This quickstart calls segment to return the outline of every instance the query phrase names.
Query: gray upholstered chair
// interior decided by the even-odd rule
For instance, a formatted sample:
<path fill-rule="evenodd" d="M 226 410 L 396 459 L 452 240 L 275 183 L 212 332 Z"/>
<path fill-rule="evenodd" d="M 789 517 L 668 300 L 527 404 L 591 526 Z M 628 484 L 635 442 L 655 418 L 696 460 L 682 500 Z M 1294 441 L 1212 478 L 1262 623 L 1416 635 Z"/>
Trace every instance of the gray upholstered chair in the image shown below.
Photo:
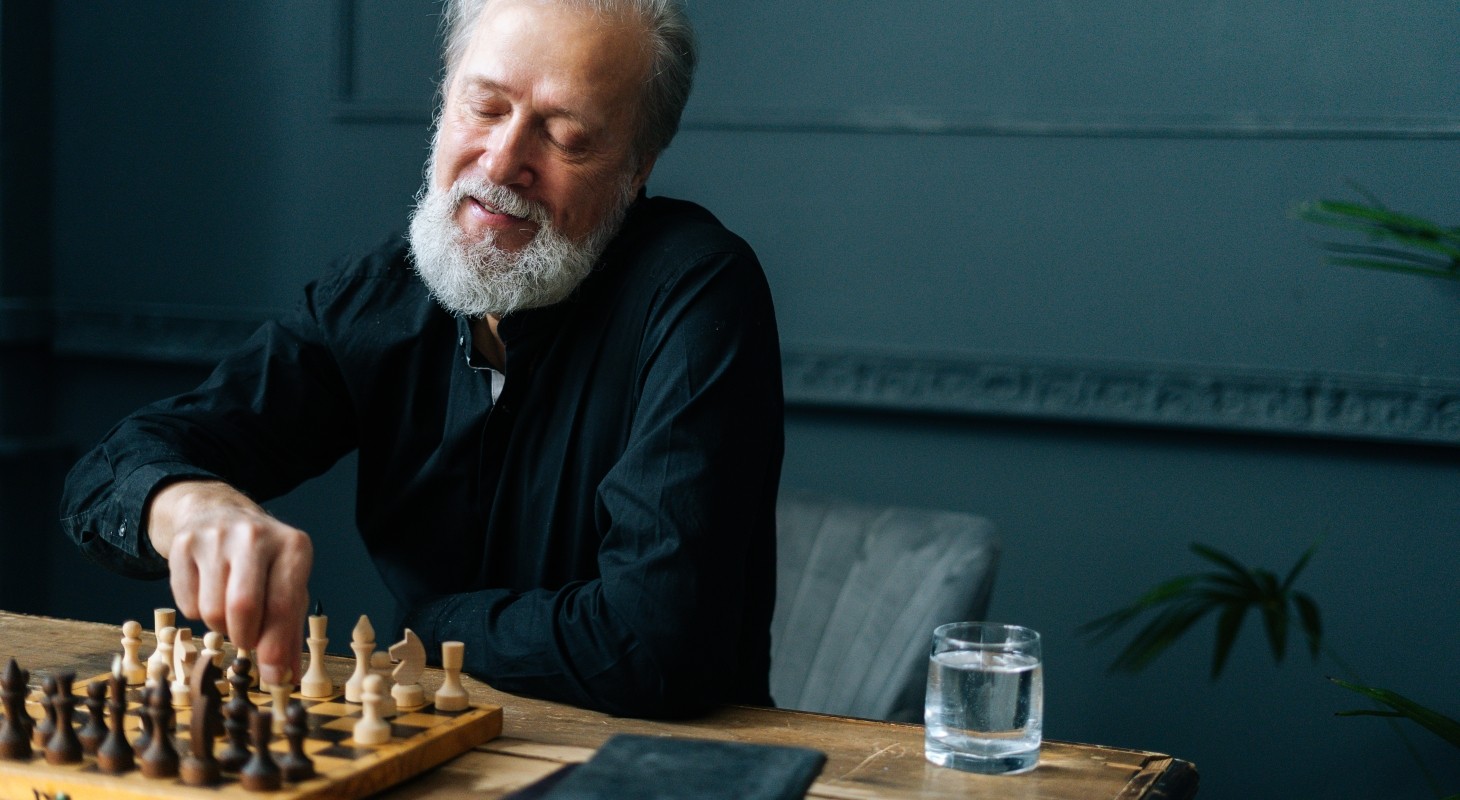
<path fill-rule="evenodd" d="M 932 629 L 944 622 L 985 618 L 996 568 L 998 548 L 990 521 L 972 514 L 867 505 L 783 491 L 778 506 L 778 572 L 777 603 L 772 625 L 771 692 L 779 707 L 874 719 L 921 720 Z"/>

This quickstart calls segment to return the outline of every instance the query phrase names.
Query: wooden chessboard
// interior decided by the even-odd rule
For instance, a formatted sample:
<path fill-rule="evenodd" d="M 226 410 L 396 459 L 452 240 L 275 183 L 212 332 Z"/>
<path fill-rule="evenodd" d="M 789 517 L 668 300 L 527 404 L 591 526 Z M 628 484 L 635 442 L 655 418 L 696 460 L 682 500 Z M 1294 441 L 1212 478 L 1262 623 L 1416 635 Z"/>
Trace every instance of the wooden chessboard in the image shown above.
<path fill-rule="evenodd" d="M 210 787 L 190 787 L 177 778 L 147 779 L 137 769 L 115 777 L 101 772 L 90 755 L 78 764 L 52 766 L 45 761 L 43 749 L 37 748 L 30 761 L 0 760 L 0 798 L 7 800 L 55 800 L 64 794 L 72 800 L 142 800 L 146 798 L 276 798 L 283 800 L 318 798 L 349 800 L 384 790 L 500 735 L 503 715 L 499 706 L 475 705 L 458 712 L 439 711 L 430 705 L 417 711 L 403 712 L 392 719 L 391 741 L 377 746 L 357 746 L 350 734 L 363 709 L 338 696 L 325 700 L 301 699 L 308 713 L 308 731 L 303 748 L 314 763 L 317 777 L 298 783 L 285 783 L 281 790 L 267 793 L 248 792 L 239 783 L 236 775 L 226 772 L 221 783 Z M 127 728 L 129 742 L 140 734 L 140 687 L 128 690 Z M 188 752 L 189 710 L 177 709 L 176 742 L 180 754 Z M 261 710 L 272 710 L 272 697 L 252 691 L 249 696 Z M 34 720 L 43 716 L 34 690 L 26 706 Z M 87 720 L 88 713 L 78 700 L 74 721 L 78 729 Z M 281 735 L 269 747 L 276 757 L 289 747 Z M 108 680 L 103 675 L 78 683 L 77 697 L 85 697 L 85 683 Z"/>

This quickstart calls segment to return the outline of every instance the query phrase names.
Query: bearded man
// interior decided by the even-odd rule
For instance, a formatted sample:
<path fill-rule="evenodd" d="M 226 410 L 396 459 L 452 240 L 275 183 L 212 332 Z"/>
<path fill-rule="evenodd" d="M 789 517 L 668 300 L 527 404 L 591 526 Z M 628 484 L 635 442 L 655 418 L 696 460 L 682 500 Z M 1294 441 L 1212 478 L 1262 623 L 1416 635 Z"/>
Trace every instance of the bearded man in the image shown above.
<path fill-rule="evenodd" d="M 695 59 L 689 23 L 673 0 L 454 0 L 446 5 L 445 75 L 431 158 L 408 232 L 362 258 L 344 261 L 310 286 L 293 316 L 267 324 L 193 392 L 148 406 L 120 423 L 72 470 L 63 504 L 64 526 L 87 554 L 112 568 L 142 576 L 168 575 L 180 611 L 254 650 L 266 682 L 297 675 L 314 544 L 306 533 L 274 518 L 257 504 L 321 473 L 350 451 L 358 451 L 357 523 L 364 543 L 408 626 L 435 652 L 443 639 L 467 642 L 466 671 L 501 689 L 628 715 L 679 715 L 722 702 L 768 704 L 769 630 L 774 588 L 774 510 L 783 445 L 779 347 L 766 280 L 751 249 L 700 207 L 643 193 L 657 156 L 671 141 L 688 95 Z"/>

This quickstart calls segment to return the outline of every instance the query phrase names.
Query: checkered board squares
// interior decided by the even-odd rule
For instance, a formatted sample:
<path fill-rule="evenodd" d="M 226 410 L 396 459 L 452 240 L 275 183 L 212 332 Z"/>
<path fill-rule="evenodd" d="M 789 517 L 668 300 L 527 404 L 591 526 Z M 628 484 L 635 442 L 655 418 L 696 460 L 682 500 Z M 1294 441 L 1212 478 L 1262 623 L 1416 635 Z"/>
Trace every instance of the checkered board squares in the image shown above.
<path fill-rule="evenodd" d="M 288 800 L 323 798 L 350 800 L 376 793 L 414 776 L 501 734 L 502 712 L 498 706 L 472 706 L 462 711 L 437 711 L 433 706 L 402 712 L 391 719 L 391 741 L 377 746 L 358 746 L 352 738 L 353 725 L 361 717 L 362 707 L 337 697 L 324 700 L 301 699 L 308 713 L 304 751 L 314 761 L 317 778 L 295 784 L 285 783 L 281 791 L 265 793 L 246 792 L 234 774 L 225 773 L 222 783 L 211 787 L 189 787 L 177 779 L 148 780 L 137 770 L 116 777 L 102 773 L 89 755 L 80 764 L 55 766 L 46 763 L 41 749 L 27 762 L 0 761 L 0 798 L 56 797 L 63 792 L 73 800 L 141 800 L 145 798 L 220 798 L 224 800 L 267 797 Z M 140 689 L 128 691 L 128 740 L 136 740 L 141 728 Z M 189 750 L 189 710 L 178 708 L 175 739 L 179 753 L 184 756 Z M 85 697 L 85 683 L 106 680 L 104 675 L 77 685 L 78 704 L 73 718 L 78 729 L 89 717 L 79 698 Z M 250 698 L 260 709 L 272 711 L 272 698 L 266 694 L 250 692 Z M 269 747 L 276 757 L 288 751 L 288 743 L 280 734 Z M 26 706 L 34 719 L 43 717 L 35 690 Z"/>

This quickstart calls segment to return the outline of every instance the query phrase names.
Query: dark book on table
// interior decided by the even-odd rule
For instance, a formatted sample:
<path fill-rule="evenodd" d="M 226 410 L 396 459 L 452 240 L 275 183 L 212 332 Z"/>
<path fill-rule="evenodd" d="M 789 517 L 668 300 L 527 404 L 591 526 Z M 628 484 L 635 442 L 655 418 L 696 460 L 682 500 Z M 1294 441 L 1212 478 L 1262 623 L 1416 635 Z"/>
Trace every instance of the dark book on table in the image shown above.
<path fill-rule="evenodd" d="M 643 800 L 796 800 L 803 797 L 827 759 L 824 754 L 813 749 L 732 742 L 620 734 L 610 739 L 589 761 L 561 769 L 533 785 L 509 796 L 511 800 L 604 800 L 630 797 Z"/>

